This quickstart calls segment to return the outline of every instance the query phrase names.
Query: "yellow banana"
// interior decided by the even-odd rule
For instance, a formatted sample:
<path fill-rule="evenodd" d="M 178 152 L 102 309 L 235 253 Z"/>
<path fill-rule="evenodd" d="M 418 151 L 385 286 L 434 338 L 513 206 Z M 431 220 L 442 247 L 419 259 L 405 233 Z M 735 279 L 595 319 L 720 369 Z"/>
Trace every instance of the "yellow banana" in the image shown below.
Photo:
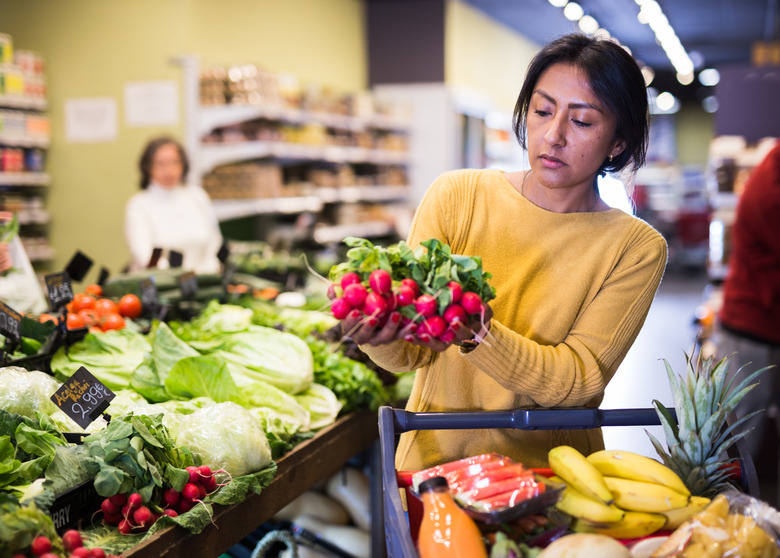
<path fill-rule="evenodd" d="M 685 495 L 690 495 L 690 491 L 676 473 L 658 461 L 642 455 L 626 451 L 610 450 L 602 450 L 589 455 L 586 459 L 592 464 L 605 476 L 617 477 L 632 480 L 657 483 L 673 489 Z"/>
<path fill-rule="evenodd" d="M 548 457 L 549 464 L 553 472 L 567 483 L 588 497 L 599 500 L 608 505 L 613 502 L 613 496 L 605 484 L 602 474 L 577 450 L 569 446 L 558 446 L 549 450 Z"/>
<path fill-rule="evenodd" d="M 689 501 L 689 497 L 660 484 L 630 480 L 614 477 L 603 477 L 606 484 L 615 499 L 615 504 L 622 509 L 641 512 L 658 513 L 686 506 Z"/>
<path fill-rule="evenodd" d="M 581 532 L 594 533 L 607 535 L 619 539 L 629 539 L 643 537 L 652 534 L 664 527 L 666 519 L 663 515 L 643 512 L 626 511 L 623 519 L 617 522 L 607 523 L 596 523 L 581 519 L 575 519 L 572 523 L 571 528 L 576 531 Z"/>
<path fill-rule="evenodd" d="M 675 529 L 690 518 L 695 514 L 705 508 L 709 503 L 711 499 L 697 496 L 691 496 L 690 500 L 687 506 L 664 511 L 660 512 L 666 517 L 667 521 L 665 528 L 671 529 Z"/>
<path fill-rule="evenodd" d="M 606 522 L 615 522 L 621 520 L 624 515 L 624 511 L 613 505 L 607 505 L 598 500 L 593 499 L 588 497 L 577 490 L 573 486 L 567 485 L 556 505 L 558 509 L 576 518 L 586 519 L 595 523 Z"/>

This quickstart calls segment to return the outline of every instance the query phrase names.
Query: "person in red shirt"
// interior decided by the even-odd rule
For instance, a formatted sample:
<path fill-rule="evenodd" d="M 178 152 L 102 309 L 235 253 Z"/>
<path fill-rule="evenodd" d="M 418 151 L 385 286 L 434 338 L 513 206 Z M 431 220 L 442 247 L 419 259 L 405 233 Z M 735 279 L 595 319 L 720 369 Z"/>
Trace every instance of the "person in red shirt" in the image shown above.
<path fill-rule="evenodd" d="M 751 173 L 740 196 L 732 232 L 732 252 L 729 262 L 729 270 L 723 289 L 723 302 L 719 315 L 719 331 L 718 352 L 722 357 L 732 355 L 730 373 L 735 374 L 740 367 L 745 366 L 742 376 L 765 366 L 775 365 L 759 376 L 760 386 L 754 389 L 741 401 L 736 410 L 737 417 L 741 417 L 751 412 L 780 405 L 780 301 L 780 140 Z M 752 456 L 756 458 L 760 450 L 766 424 L 770 418 L 766 412 L 755 416 L 746 424 L 755 428 L 746 437 Z"/>

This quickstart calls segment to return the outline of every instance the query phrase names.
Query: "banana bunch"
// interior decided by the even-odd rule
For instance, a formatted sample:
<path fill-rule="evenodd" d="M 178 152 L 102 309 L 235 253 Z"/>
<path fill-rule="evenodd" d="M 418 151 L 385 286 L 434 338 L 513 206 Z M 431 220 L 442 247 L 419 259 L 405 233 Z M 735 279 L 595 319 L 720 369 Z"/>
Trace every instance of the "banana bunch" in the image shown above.
<path fill-rule="evenodd" d="M 565 483 L 567 487 L 557 504 L 557 508 L 573 517 L 572 528 L 576 531 L 602 534 L 624 539 L 643 537 L 664 528 L 673 530 L 709 503 L 710 499 L 693 496 L 678 476 L 670 469 L 659 462 L 647 457 L 630 452 L 609 450 L 598 451 L 586 457 L 574 448 L 567 446 L 558 446 L 549 451 L 548 458 L 550 467 L 555 475 L 551 480 Z"/>

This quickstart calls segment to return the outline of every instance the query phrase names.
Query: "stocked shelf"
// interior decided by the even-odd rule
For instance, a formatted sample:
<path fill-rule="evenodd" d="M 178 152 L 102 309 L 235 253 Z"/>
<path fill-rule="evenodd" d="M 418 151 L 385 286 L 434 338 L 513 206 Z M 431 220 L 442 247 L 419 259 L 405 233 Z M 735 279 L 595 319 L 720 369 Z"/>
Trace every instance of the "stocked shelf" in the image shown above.
<path fill-rule="evenodd" d="M 191 556 L 218 556 L 270 518 L 277 512 L 314 485 L 336 474 L 350 458 L 367 449 L 378 439 L 377 414 L 366 411 L 345 416 L 332 425 L 322 430 L 313 438 L 297 446 L 289 453 L 277 461 L 277 472 L 269 486 L 259 494 L 251 494 L 244 502 L 228 507 L 216 506 L 212 524 L 199 534 L 193 535 L 181 528 L 169 528 L 159 532 L 132 549 L 123 553 L 123 557 L 144 558 Z M 377 517 L 373 523 L 381 528 L 382 523 Z M 383 540 L 377 541 L 381 548 Z"/>
<path fill-rule="evenodd" d="M 272 158 L 290 161 L 320 161 L 332 163 L 357 163 L 390 164 L 402 165 L 407 163 L 408 157 L 406 153 L 397 151 L 326 145 L 310 145 L 280 142 L 258 141 L 248 141 L 246 142 L 229 142 L 218 144 L 204 144 L 199 148 L 198 155 L 199 167 L 202 172 L 206 172 L 218 166 L 230 163 L 263 158 Z"/>
<path fill-rule="evenodd" d="M 254 215 L 273 214 L 292 214 L 306 212 L 318 212 L 322 210 L 325 204 L 332 203 L 383 202 L 404 199 L 408 194 L 408 188 L 404 186 L 365 186 L 367 187 L 316 188 L 316 195 L 259 199 L 212 200 L 219 221 L 242 218 Z"/>
<path fill-rule="evenodd" d="M 22 95 L 6 94 L 0 94 L 0 107 L 18 109 L 42 111 L 48 109 L 48 101 L 44 98 L 39 98 Z"/>
<path fill-rule="evenodd" d="M 394 224 L 384 221 L 375 221 L 371 222 L 363 222 L 329 226 L 316 227 L 314 231 L 314 240 L 321 244 L 328 244 L 340 242 L 344 238 L 348 236 L 356 236 L 370 238 L 389 236 L 395 234 L 396 228 Z"/>
<path fill-rule="evenodd" d="M 34 148 L 47 149 L 50 144 L 50 139 L 47 137 L 17 137 L 0 134 L 0 145 L 28 148 Z"/>
<path fill-rule="evenodd" d="M 50 175 L 46 173 L 30 172 L 0 172 L 0 186 L 46 186 L 50 185 L 51 179 Z"/>

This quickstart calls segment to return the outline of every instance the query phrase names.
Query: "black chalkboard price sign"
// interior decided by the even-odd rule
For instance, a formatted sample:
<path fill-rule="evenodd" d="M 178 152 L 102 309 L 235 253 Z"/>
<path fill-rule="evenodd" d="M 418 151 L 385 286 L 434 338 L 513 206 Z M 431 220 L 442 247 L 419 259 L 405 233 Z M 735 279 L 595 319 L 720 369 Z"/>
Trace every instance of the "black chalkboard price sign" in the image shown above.
<path fill-rule="evenodd" d="M 47 294 L 52 310 L 55 311 L 73 300 L 73 293 L 70 278 L 67 272 L 61 272 L 48 275 L 44 278 L 47 290 Z"/>
<path fill-rule="evenodd" d="M 21 340 L 20 326 L 22 317 L 20 313 L 14 310 L 2 301 L 0 301 L 0 334 L 9 339 L 16 342 L 20 342 Z"/>
<path fill-rule="evenodd" d="M 81 427 L 85 428 L 101 415 L 116 395 L 82 365 L 51 397 L 52 401 Z"/>
<path fill-rule="evenodd" d="M 154 276 L 147 277 L 149 278 L 141 280 L 139 284 L 140 294 L 140 299 L 144 310 L 150 309 L 153 312 L 159 305 L 159 298 L 156 283 Z"/>

